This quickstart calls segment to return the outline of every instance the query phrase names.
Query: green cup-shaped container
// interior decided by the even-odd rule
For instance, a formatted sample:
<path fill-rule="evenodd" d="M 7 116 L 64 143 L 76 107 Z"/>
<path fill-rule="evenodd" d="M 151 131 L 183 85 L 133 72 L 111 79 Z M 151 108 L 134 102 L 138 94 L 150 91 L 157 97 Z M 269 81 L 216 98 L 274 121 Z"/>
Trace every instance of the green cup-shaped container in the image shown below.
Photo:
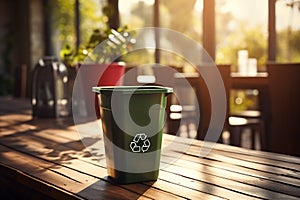
<path fill-rule="evenodd" d="M 167 95 L 173 92 L 172 88 L 157 86 L 114 86 L 110 87 L 93 87 L 93 92 L 98 93 L 100 111 L 104 137 L 104 141 L 108 174 L 117 182 L 125 184 L 132 183 L 157 180 L 159 171 L 162 135 L 162 129 L 164 125 L 164 118 L 167 98 Z"/>

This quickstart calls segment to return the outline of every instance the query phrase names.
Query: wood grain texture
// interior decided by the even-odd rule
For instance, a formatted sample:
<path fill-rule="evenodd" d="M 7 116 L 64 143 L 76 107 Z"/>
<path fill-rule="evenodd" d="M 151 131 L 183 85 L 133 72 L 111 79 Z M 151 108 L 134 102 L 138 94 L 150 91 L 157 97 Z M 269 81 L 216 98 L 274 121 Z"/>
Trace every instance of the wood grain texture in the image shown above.
<path fill-rule="evenodd" d="M 74 126 L 69 119 L 57 120 L 53 119 L 41 120 L 31 120 L 29 115 L 21 113 L 17 114 L 9 113 L 0 116 L 0 181 L 1 187 L 0 196 L 8 199 L 12 198 L 55 199 L 300 199 L 300 158 L 281 154 L 251 150 L 220 144 L 216 144 L 209 154 L 205 157 L 199 157 L 200 148 L 206 148 L 202 140 L 192 140 L 165 134 L 163 136 L 163 147 L 161 159 L 161 168 L 158 181 L 123 185 L 114 183 L 107 175 L 103 143 L 91 151 L 84 145 Z M 85 138 L 85 144 L 93 144 L 102 139 L 101 135 L 97 137 Z"/>

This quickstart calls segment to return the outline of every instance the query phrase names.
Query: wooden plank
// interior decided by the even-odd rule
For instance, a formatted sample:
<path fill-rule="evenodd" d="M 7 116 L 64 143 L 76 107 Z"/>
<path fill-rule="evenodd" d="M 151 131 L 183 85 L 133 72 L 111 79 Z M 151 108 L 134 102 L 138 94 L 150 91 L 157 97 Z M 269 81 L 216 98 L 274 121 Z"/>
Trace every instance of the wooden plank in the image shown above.
<path fill-rule="evenodd" d="M 237 147 L 224 144 L 217 143 L 213 146 L 215 151 L 226 152 L 237 153 L 240 155 L 251 155 L 255 157 L 272 159 L 275 160 L 291 163 L 300 164 L 300 158 L 298 157 L 281 154 L 279 154 L 271 152 L 258 151 L 244 148 Z M 203 146 L 204 141 L 199 140 L 184 138 L 184 140 L 179 142 L 183 144 L 192 143 L 192 145 L 198 147 L 200 151 L 201 146 L 202 148 Z M 163 134 L 164 139 L 164 142 L 174 142 L 175 136 L 167 134 Z"/>
<path fill-rule="evenodd" d="M 27 143 L 26 141 L 25 143 Z M 49 134 L 48 133 L 48 135 L 49 135 Z M 27 134 L 27 136 L 28 136 L 28 135 Z M 36 148 L 35 147 L 35 149 L 36 149 Z"/>
<path fill-rule="evenodd" d="M 71 161 L 62 164 L 62 165 L 73 169 L 82 173 L 85 173 L 91 176 L 96 177 L 100 177 L 105 180 L 109 182 L 111 182 L 111 180 L 107 178 L 107 173 L 106 168 L 98 164 L 98 162 L 93 161 L 90 159 L 86 157 L 79 157 L 81 158 L 71 160 Z M 182 197 L 173 194 L 168 191 L 164 191 L 144 184 L 130 184 L 126 185 L 117 185 L 120 187 L 139 194 L 150 198 L 157 199 L 183 199 Z M 89 169 L 88 171 L 85 169 Z M 87 161 L 89 160 L 90 162 Z"/>
<path fill-rule="evenodd" d="M 300 172 L 300 165 L 295 163 L 286 162 L 270 158 L 262 158 L 251 155 L 245 155 L 241 156 L 239 153 L 235 152 L 236 153 L 230 152 L 225 152 L 227 153 L 223 153 L 222 155 L 247 161 L 255 163 L 257 163 L 272 166 L 274 166 L 278 168 L 281 168 L 295 171 L 296 172 Z M 215 153 L 217 153 L 216 151 Z"/>
<path fill-rule="evenodd" d="M 164 192 L 160 190 L 153 188 L 151 188 L 151 191 L 148 187 L 148 194 L 147 192 L 148 196 L 150 191 L 151 197 L 152 198 L 158 198 L 158 194 L 159 194 L 159 198 L 163 198 L 165 196 L 166 196 L 166 192 Z M 83 163 L 81 163 L 78 165 L 75 166 L 80 166 L 80 171 L 86 168 L 85 165 L 87 164 Z M 135 191 L 138 191 L 135 184 L 134 188 L 133 189 L 132 185 L 126 186 L 127 189 L 131 189 L 130 188 Z M 85 159 L 87 158 L 79 157 L 79 159 L 73 162 L 71 167 L 74 167 L 74 162 L 80 162 L 81 159 L 87 160 Z M 91 171 L 91 167 L 89 167 L 89 173 L 95 174 Z M 173 194 L 168 194 L 168 196 L 176 197 Z M 48 138 L 49 134 L 46 136 L 43 132 L 42 135 L 47 137 Z M 203 191 L 198 191 L 201 193 L 197 195 L 203 195 L 202 192 Z M 157 191 L 160 191 L 161 194 L 157 193 Z M 52 139 L 58 140 L 57 138 L 58 137 Z M 99 164 L 97 163 L 93 162 L 97 165 Z M 180 196 L 176 196 L 177 199 Z M 154 190 L 155 190 L 155 192 L 151 192 Z M 79 169 L 79 168 L 76 167 L 76 169 Z M 177 182 L 174 183 L 177 184 Z M 144 195 L 146 195 L 145 192 Z M 155 195 L 155 196 L 152 195 L 156 194 Z M 162 194 L 165 195 L 163 196 L 162 195 Z M 104 166 L 103 164 L 102 166 Z M 176 180 L 175 178 L 174 180 Z M 139 187 L 141 187 L 140 185 Z"/>
<path fill-rule="evenodd" d="M 141 196 L 112 184 L 94 177 L 72 170 L 61 165 L 57 165 L 53 163 L 24 154 L 5 147 L 0 145 L 0 154 L 1 162 L 6 164 L 23 172 L 29 174 L 38 179 L 45 180 L 50 184 L 57 187 L 61 188 L 62 190 L 71 192 L 77 195 L 89 195 L 89 193 L 97 194 L 99 198 L 100 197 L 113 199 L 117 199 L 121 197 L 125 199 L 135 199 Z M 85 198 L 90 198 L 90 196 L 82 196 Z M 51 193 L 47 194 L 47 195 L 51 196 Z M 102 187 L 95 187 L 100 185 Z"/>
<path fill-rule="evenodd" d="M 182 168 L 181 172 L 182 170 L 187 168 L 195 171 L 200 172 L 225 179 L 224 182 L 227 182 L 228 179 L 237 182 L 237 186 L 240 183 L 245 184 L 260 188 L 265 189 L 284 194 L 286 194 L 297 197 L 300 197 L 300 193 L 299 191 L 300 187 L 288 185 L 274 181 L 268 180 L 269 179 L 260 178 L 256 177 L 251 174 L 244 174 L 218 168 L 209 166 L 210 165 L 205 165 L 201 163 L 197 163 L 193 161 L 186 161 L 181 159 L 174 163 L 174 165 L 175 165 Z M 198 158 L 194 157 L 195 161 Z M 165 169 L 168 170 L 168 168 Z M 222 164 L 221 162 L 220 165 Z"/>
<path fill-rule="evenodd" d="M 215 150 L 223 152 L 237 153 L 237 152 L 241 155 L 250 155 L 254 157 L 265 159 L 269 159 L 271 160 L 284 162 L 289 163 L 300 164 L 300 158 L 292 156 L 282 154 L 272 153 L 274 152 L 269 152 L 254 150 L 243 148 L 236 147 L 224 144 L 217 144 L 217 146 L 215 149 Z"/>
<path fill-rule="evenodd" d="M 150 185 L 142 184 L 129 184 L 127 185 L 123 185 L 120 187 L 124 188 L 129 189 L 127 190 L 138 192 L 136 193 L 142 194 L 150 198 L 155 199 L 186 199 L 186 197 L 179 196 L 157 188 L 152 187 L 150 183 Z"/>
<path fill-rule="evenodd" d="M 23 146 L 23 144 L 31 144 L 31 147 L 36 151 L 28 151 L 28 149 L 25 150 L 29 152 L 37 153 L 43 157 L 44 157 L 47 159 L 49 159 L 45 156 L 44 156 L 43 149 L 43 145 L 40 144 L 43 143 L 47 142 L 48 147 L 55 146 L 55 148 L 63 149 L 62 148 L 60 144 L 59 146 L 57 145 L 61 143 L 64 144 L 67 140 L 69 144 L 69 140 L 64 138 L 63 139 L 61 138 L 56 137 L 50 136 L 48 136 L 52 134 L 47 134 L 46 131 L 40 131 L 42 132 L 31 134 L 21 135 L 16 137 L 16 136 L 13 138 L 19 140 L 18 145 L 16 148 L 20 148 L 18 146 Z M 85 166 L 84 163 L 80 163 L 80 165 L 74 165 L 74 162 L 78 162 L 80 160 L 75 160 L 77 161 L 72 161 L 72 164 L 69 166 L 72 167 L 76 166 L 77 171 L 78 170 L 77 166 Z M 50 141 L 41 141 L 46 139 L 40 137 L 41 135 L 46 136 L 47 140 L 50 138 L 56 140 L 56 141 L 48 140 Z M 87 168 L 88 166 L 84 167 L 79 170 L 83 170 Z M 89 170 L 89 174 L 90 173 L 94 174 L 96 172 L 92 172 Z M 200 190 L 198 195 L 203 195 L 202 192 L 200 192 Z M 37 133 L 40 136 L 36 136 Z M 89 165 L 89 169 L 92 168 Z M 58 143 L 57 139 L 58 138 L 59 142 Z M 8 142 L 10 141 L 6 141 L 4 142 Z M 106 171 L 105 169 L 105 173 L 106 175 Z M 197 193 L 197 190 L 196 192 L 193 193 Z M 63 164 L 64 166 L 66 165 L 64 164 Z M 169 196 L 171 195 L 170 193 Z"/>
<path fill-rule="evenodd" d="M 235 157 L 239 159 L 243 159 L 243 160 L 257 163 L 266 164 L 272 166 L 276 166 L 280 165 L 283 169 L 287 169 L 293 171 L 299 171 L 299 166 L 297 162 L 299 159 L 295 157 L 289 157 L 293 159 L 293 161 L 289 162 L 284 161 L 279 158 L 281 157 L 276 154 L 269 154 L 273 156 L 269 158 L 263 158 L 259 157 L 256 155 L 251 155 L 252 152 L 258 152 L 253 150 L 246 154 L 243 148 L 236 148 L 231 151 L 221 150 L 215 148 L 221 144 L 216 144 L 213 150 L 216 154 L 219 154 L 230 157 Z M 192 144 L 188 145 L 187 143 L 179 143 L 173 146 L 178 146 L 182 145 L 183 146 L 184 144 L 188 147 L 190 146 L 191 149 L 194 149 L 194 151 L 198 151 L 198 155 L 200 155 L 200 149 L 202 148 L 206 148 L 202 146 L 199 146 L 204 144 L 202 142 L 199 144 L 199 141 L 194 140 Z M 195 143 L 198 143 L 198 145 L 195 145 Z M 227 145 L 221 145 L 224 146 L 229 146 Z M 278 161 L 279 164 L 277 164 Z"/>
<path fill-rule="evenodd" d="M 300 180 L 298 179 L 293 178 L 284 176 L 279 176 L 275 174 L 269 172 L 265 172 L 258 170 L 239 166 L 210 159 L 202 159 L 197 156 L 195 160 L 195 155 L 185 154 L 181 155 L 180 159 L 183 160 L 194 162 L 203 165 L 211 166 L 216 168 L 223 169 L 229 171 L 235 172 L 239 174 L 243 174 L 248 175 L 255 177 L 277 182 L 282 183 L 286 185 L 297 186 L 295 187 L 300 187 Z M 162 156 L 162 161 L 165 161 L 164 156 Z"/>
<path fill-rule="evenodd" d="M 12 126 L 18 125 L 22 125 L 22 124 L 27 122 L 31 120 L 31 116 L 30 116 L 26 114 L 9 114 L 5 115 L 0 115 L 0 128 L 3 129 L 8 128 Z"/>
<path fill-rule="evenodd" d="M 298 177 L 291 178 L 287 177 L 283 177 L 287 183 L 285 182 L 282 183 L 282 179 L 277 180 L 276 177 L 280 177 L 281 174 L 276 173 L 276 175 L 272 176 L 273 180 L 270 181 L 268 178 L 262 180 L 263 184 L 259 185 L 258 186 L 277 191 L 285 193 L 290 193 L 298 197 L 300 195 L 299 193 L 299 181 Z M 258 168 L 253 167 L 252 172 L 254 172 L 254 174 L 250 174 L 244 173 L 241 175 L 231 171 L 231 177 L 239 177 L 235 180 L 239 182 L 242 181 L 237 179 L 243 178 L 244 174 L 244 178 L 243 182 L 247 184 L 248 184 L 248 177 L 250 180 L 250 184 L 256 185 L 255 181 L 259 182 L 260 184 L 262 177 L 255 177 L 256 171 L 260 172 L 262 172 L 256 169 Z M 197 148 L 192 146 L 188 150 L 186 154 L 190 153 L 191 149 L 193 150 L 192 154 L 193 156 L 190 163 L 182 163 L 181 167 L 187 166 L 188 168 L 194 164 L 193 162 L 198 162 L 195 160 L 201 160 L 198 155 L 199 155 L 199 150 L 197 150 Z M 218 164 L 220 167 L 224 165 L 224 156 L 217 154 L 219 155 L 215 155 L 220 157 Z M 202 161 L 199 165 L 195 165 L 193 169 L 200 169 L 204 167 L 206 168 L 210 165 L 207 165 L 203 166 Z M 211 172 L 212 175 L 217 174 L 224 174 L 226 178 L 227 174 L 228 174 L 226 170 L 221 173 L 218 169 L 217 172 Z M 214 160 L 209 156 L 214 155 L 215 151 L 213 150 L 208 156 L 206 159 L 209 160 Z M 247 165 L 240 167 L 240 171 L 242 169 L 249 169 Z M 230 168 L 231 162 L 226 162 L 225 164 L 227 164 Z M 177 154 L 178 158 L 179 158 L 180 154 L 179 156 L 180 150 Z M 163 155 L 163 161 L 167 161 Z M 182 148 L 180 148 L 176 147 L 175 151 Z M 181 156 L 179 162 L 182 162 L 182 158 Z M 238 162 L 237 158 L 235 161 L 233 167 L 235 164 L 235 162 Z M 261 165 L 261 168 L 265 167 L 269 167 Z M 178 171 L 184 171 L 183 167 L 182 169 Z M 272 169 L 276 171 L 276 168 L 275 167 Z M 263 174 L 259 174 L 264 176 L 265 176 L 264 172 Z M 298 184 L 295 185 L 294 182 L 297 182 Z M 294 188 L 289 186 L 294 185 Z M 230 172 L 229 168 L 226 169 Z M 281 183 L 278 184 L 278 182 L 281 182 Z M 279 171 L 281 171 L 280 169 L 279 167 Z M 170 158 L 173 159 L 174 161 L 174 158 Z M 266 173 L 268 173 L 267 170 Z M 215 171 L 217 170 L 212 170 Z M 254 176 L 255 178 L 252 177 Z M 252 179 L 252 184 L 251 182 Z"/>
<path fill-rule="evenodd" d="M 90 152 L 86 150 L 80 140 L 74 140 L 72 141 L 63 137 L 57 137 L 53 135 L 46 131 L 35 132 L 35 131 L 28 132 L 19 134 L 19 133 L 9 137 L 2 137 L 0 144 L 7 145 L 18 150 L 31 155 L 41 157 L 46 160 L 54 162 L 63 163 L 73 159 L 80 158 L 86 158 L 90 162 L 96 157 L 88 158 L 92 156 Z M 100 158 L 98 153 L 97 159 L 104 159 L 104 149 L 102 149 L 102 154 Z"/>
<path fill-rule="evenodd" d="M 254 169 L 262 171 L 269 172 L 282 176 L 285 176 L 295 178 L 299 178 L 299 173 L 296 171 L 292 169 L 288 169 L 274 166 L 262 163 L 258 163 L 246 160 L 243 159 L 243 156 L 240 156 L 240 158 L 236 158 L 230 157 L 225 154 L 220 154 L 214 151 L 213 151 L 206 157 L 210 159 L 214 159 L 219 161 L 236 165 Z M 198 156 L 199 154 L 199 149 L 195 147 L 192 146 L 187 152 L 188 153 Z"/>
<path fill-rule="evenodd" d="M 241 159 L 248 161 L 254 162 L 271 165 L 272 166 L 280 166 L 281 168 L 292 169 L 290 170 L 300 171 L 299 164 L 300 166 L 300 158 L 278 154 L 253 150 L 248 150 L 237 147 L 232 147 L 228 148 L 228 145 L 216 144 L 214 151 L 215 153 L 219 153 L 226 156 Z M 196 145 L 194 144 L 199 142 L 196 142 L 192 145 L 198 147 L 200 151 L 201 146 L 198 144 Z M 222 149 L 216 147 L 216 146 L 220 146 L 221 145 Z M 227 150 L 230 149 L 229 151 Z"/>
<path fill-rule="evenodd" d="M 209 183 L 212 183 L 221 187 L 234 190 L 234 191 L 239 192 L 246 195 L 252 196 L 257 198 L 272 199 L 299 199 L 299 197 L 288 195 L 278 192 L 267 189 L 260 188 L 259 186 L 252 185 L 245 183 L 238 182 L 238 180 L 235 180 L 235 177 L 227 177 L 227 176 L 223 174 L 219 176 L 223 176 L 221 177 L 207 173 L 205 171 L 209 172 L 207 168 L 204 166 L 202 167 L 202 171 L 196 170 L 188 169 L 185 167 L 173 165 L 165 169 L 169 172 L 181 175 L 195 180 L 202 181 Z M 259 182 L 255 182 L 258 184 L 259 185 Z"/>
<path fill-rule="evenodd" d="M 0 170 L 1 174 L 0 181 L 2 193 L 1 191 L 0 196 L 1 198 L 10 199 L 51 199 L 54 197 L 58 199 L 81 199 L 80 197 L 66 191 L 61 190 L 61 189 L 36 178 L 24 173 L 21 171 L 3 164 L 4 163 L 0 163 Z M 47 196 L 50 192 L 52 197 Z"/>
<path fill-rule="evenodd" d="M 82 151 L 77 152 L 77 156 L 75 150 L 69 147 L 64 146 L 65 143 L 59 143 L 39 137 L 32 135 L 28 134 L 19 136 L 13 138 L 18 140 L 18 144 L 10 145 L 12 147 L 25 152 L 41 158 L 55 162 L 61 162 L 57 164 L 59 164 L 82 173 L 84 173 L 97 178 L 101 177 L 103 179 L 108 181 L 106 177 L 107 173 L 106 169 L 97 165 L 97 162 L 93 161 L 91 157 L 87 157 L 80 152 Z M 122 187 L 151 198 L 162 199 L 181 199 L 181 197 L 172 194 L 158 189 L 149 187 L 145 185 L 140 185 L 138 187 L 131 185 L 126 186 L 122 186 Z M 45 149 L 42 144 L 47 144 L 48 148 L 54 147 L 61 150 L 62 154 L 64 150 L 68 150 L 69 153 L 74 153 L 71 158 L 66 160 L 62 159 L 62 161 L 57 160 L 58 156 L 50 157 L 47 154 L 48 149 Z M 61 174 L 66 174 L 65 169 L 59 169 L 59 171 L 55 169 L 52 170 Z M 70 177 L 75 177 L 75 174 L 68 173 Z M 30 144 L 30 148 L 23 145 L 25 144 Z M 1 142 L 9 143 L 9 141 L 2 140 Z M 42 131 L 44 135 L 50 135 L 43 131 Z M 69 144 L 70 144 L 70 142 L 66 142 Z M 80 180 L 81 182 L 85 180 Z M 65 142 L 66 139 L 63 139 Z M 89 169 L 88 171 L 85 169 Z M 34 149 L 34 151 L 31 150 Z"/>
<path fill-rule="evenodd" d="M 243 149 L 226 145 L 218 144 L 214 147 L 214 151 L 215 150 L 223 152 L 227 152 L 237 154 L 238 151 L 238 156 L 242 155 L 249 156 L 249 155 L 256 159 L 256 158 L 260 159 L 261 158 L 267 158 L 272 160 L 281 162 L 283 165 L 296 164 L 300 163 L 300 159 L 298 158 L 284 155 L 251 150 Z M 52 128 L 48 129 L 47 130 L 48 133 L 48 130 L 50 135 L 56 135 L 60 137 L 65 137 L 70 139 L 80 135 L 73 131 L 77 128 L 74 126 L 69 127 L 68 126 L 67 131 L 64 126 L 59 129 L 53 129 L 53 127 L 57 127 L 57 123 L 60 123 L 55 120 L 40 120 L 39 121 L 35 123 L 39 123 L 41 122 L 44 124 L 48 124 L 48 126 Z M 202 141 L 193 140 L 193 145 L 194 145 L 198 146 L 200 151 L 202 143 L 203 145 Z M 164 134 L 164 138 L 171 141 L 174 139 L 174 135 L 173 138 L 170 135 Z M 20 128 L 24 130 L 24 128 L 27 126 L 23 124 L 23 128 L 20 127 L 22 126 L 15 127 L 14 130 L 20 130 Z M 28 130 L 32 129 L 35 127 L 32 125 L 28 125 Z M 52 121 L 53 122 L 49 124 L 51 124 L 55 123 L 55 126 L 49 126 L 49 125 L 48 121 Z M 295 168 L 295 165 L 292 167 Z M 78 139 L 80 138 L 79 136 Z"/>
<path fill-rule="evenodd" d="M 146 196 L 155 199 L 181 199 L 192 198 L 192 199 L 196 197 L 198 198 L 209 199 L 220 199 L 220 197 L 219 197 L 211 191 L 213 193 L 210 193 L 192 188 L 185 187 L 185 186 L 184 182 L 179 184 L 177 179 L 167 179 L 167 180 L 162 177 L 164 175 L 159 175 L 159 177 L 158 181 L 152 182 L 146 182 L 143 184 L 137 184 L 121 185 L 121 187 L 125 188 L 132 191 L 136 191 L 137 193 L 141 193 Z M 87 173 L 92 173 L 90 169 Z M 84 164 L 79 165 L 84 167 Z M 80 161 L 79 159 L 76 161 Z"/>
<path fill-rule="evenodd" d="M 212 150 L 208 155 L 206 158 L 212 160 L 219 161 L 223 163 L 227 163 L 233 165 L 264 172 L 276 174 L 278 176 L 282 176 L 289 177 L 295 179 L 299 184 L 299 173 L 296 171 L 288 169 L 284 169 L 279 167 L 266 165 L 264 164 L 256 163 L 235 158 L 232 158 L 225 155 L 219 152 L 215 153 L 216 151 Z M 177 154 L 189 154 L 194 156 L 199 157 L 199 149 L 194 146 L 190 146 L 186 147 L 189 149 L 185 149 L 185 146 L 178 143 L 177 144 L 169 147 L 170 148 L 174 147 L 173 152 L 171 152 L 169 156 L 172 156 L 173 153 L 175 153 L 174 157 L 177 156 L 181 156 Z"/>
<path fill-rule="evenodd" d="M 152 183 L 144 183 L 147 185 L 161 190 L 168 191 L 175 195 L 182 196 L 180 197 L 185 197 L 189 199 L 226 199 L 221 197 L 220 197 L 210 194 L 209 194 L 199 191 L 185 187 L 184 187 L 178 183 L 176 184 L 158 179 L 156 182 Z"/>
<path fill-rule="evenodd" d="M 200 196 L 210 198 L 217 198 L 228 194 L 227 198 L 231 197 L 234 198 L 236 194 L 241 195 L 239 199 L 245 199 L 241 197 L 275 198 L 279 196 L 281 198 L 291 198 L 298 197 L 298 191 L 294 190 L 295 187 L 299 189 L 299 177 L 297 167 L 299 159 L 295 157 L 263 152 L 254 151 L 217 144 L 211 153 L 204 159 L 198 157 L 200 147 L 204 144 L 200 141 L 194 141 L 191 147 L 185 151 L 180 152 L 180 148 L 175 148 L 170 155 L 163 155 L 162 160 L 168 163 L 170 156 L 182 155 L 181 160 L 168 168 L 162 170 L 158 181 L 154 183 L 126 185 L 119 185 L 120 188 L 128 190 L 135 193 L 135 189 L 146 198 L 148 197 L 157 199 L 158 197 L 175 198 L 195 198 Z M 64 123 L 54 120 L 38 120 L 24 125 L 17 122 L 4 126 L 5 132 L 14 137 L 2 137 L 0 142 L 12 144 L 15 149 L 19 151 L 25 151 L 29 156 L 33 156 L 37 159 L 45 161 L 52 161 L 53 166 L 61 166 L 49 169 L 49 174 L 54 173 L 74 181 L 85 182 L 85 176 L 99 180 L 100 176 L 102 181 L 94 183 L 91 187 L 97 188 L 104 187 L 107 179 L 105 165 L 99 164 L 80 143 L 80 139 L 74 129 L 75 127 L 68 128 Z M 82 194 L 94 194 L 96 197 L 97 190 L 82 190 Z M 74 179 L 78 173 L 84 173 L 79 178 Z M 259 194 L 251 193 L 258 187 Z M 278 168 L 275 163 L 279 163 L 283 168 Z M 233 182 L 238 185 L 238 189 L 235 189 Z M 185 141 L 180 141 L 178 145 L 182 145 Z M 28 129 L 29 126 L 35 127 L 32 130 Z M 292 196 L 284 194 L 290 192 Z M 20 134 L 19 128 L 24 131 Z M 198 179 L 203 176 L 207 179 Z M 242 161 L 240 157 L 245 157 Z M 274 185 L 268 186 L 274 182 Z M 242 190 L 245 186 L 246 190 Z M 183 189 L 183 193 L 179 192 Z M 264 197 L 261 193 L 265 193 Z M 264 188 L 267 188 L 266 193 Z"/>
<path fill-rule="evenodd" d="M 253 167 L 252 174 L 250 173 L 244 172 L 244 169 L 248 169 L 248 167 L 240 167 L 240 172 L 236 172 L 233 167 L 230 171 L 231 164 L 227 162 L 227 168 L 223 171 L 213 169 L 215 168 L 210 168 L 211 165 L 206 164 L 208 163 L 206 162 L 211 160 L 211 158 L 207 158 L 203 159 L 198 157 L 197 153 L 193 153 L 192 158 L 190 158 L 191 162 L 185 163 L 183 157 L 178 160 L 179 164 L 181 162 L 180 166 L 188 168 L 194 165 L 193 169 L 200 169 L 204 167 L 212 170 L 213 171 L 208 173 L 212 175 L 217 174 L 223 174 L 225 177 L 231 175 L 230 177 L 238 182 L 242 182 L 248 184 L 256 185 L 255 180 L 262 185 L 257 184 L 257 186 L 279 191 L 285 193 L 290 193 L 296 196 L 299 196 L 299 179 L 285 177 L 281 178 L 278 174 L 272 176 L 272 180 L 266 176 L 266 173 L 262 173 L 258 176 L 256 171 Z M 216 162 L 214 166 L 218 169 L 223 169 L 224 164 L 223 159 L 219 159 L 219 162 Z M 163 157 L 163 161 L 169 161 Z M 195 164 L 198 160 L 199 164 Z M 239 180 L 244 177 L 244 180 Z M 182 168 L 181 171 L 185 171 Z M 174 164 L 177 165 L 177 163 Z M 175 158 L 170 158 L 173 159 Z"/>
<path fill-rule="evenodd" d="M 213 183 L 203 182 L 205 181 L 192 179 L 191 178 L 176 174 L 167 171 L 167 169 L 163 170 L 160 170 L 160 174 L 159 178 L 162 180 L 175 180 L 178 184 L 192 189 L 197 190 L 220 197 L 225 197 L 229 199 L 241 199 L 246 200 L 248 199 L 250 200 L 257 199 L 253 196 L 251 196 L 239 193 L 238 191 L 234 191 L 231 189 L 225 188 L 221 186 L 217 185 Z"/>

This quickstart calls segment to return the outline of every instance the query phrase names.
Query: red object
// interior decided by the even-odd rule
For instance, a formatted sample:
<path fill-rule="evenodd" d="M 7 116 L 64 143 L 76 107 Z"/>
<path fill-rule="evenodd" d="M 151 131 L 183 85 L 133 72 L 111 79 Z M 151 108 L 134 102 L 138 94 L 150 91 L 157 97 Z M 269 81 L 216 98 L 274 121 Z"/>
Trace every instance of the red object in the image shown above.
<path fill-rule="evenodd" d="M 122 85 L 123 83 L 123 77 L 125 70 L 125 64 L 121 62 L 119 63 L 112 63 L 108 66 L 107 67 L 100 78 L 98 84 L 98 86 L 115 86 Z"/>
<path fill-rule="evenodd" d="M 123 77 L 125 70 L 125 63 L 121 62 L 117 62 L 119 63 L 112 63 L 107 66 L 105 70 L 99 80 L 97 86 L 118 86 L 123 85 Z M 95 97 L 95 107 L 96 115 L 99 120 L 100 117 L 100 112 L 98 102 L 98 98 L 96 94 Z"/>

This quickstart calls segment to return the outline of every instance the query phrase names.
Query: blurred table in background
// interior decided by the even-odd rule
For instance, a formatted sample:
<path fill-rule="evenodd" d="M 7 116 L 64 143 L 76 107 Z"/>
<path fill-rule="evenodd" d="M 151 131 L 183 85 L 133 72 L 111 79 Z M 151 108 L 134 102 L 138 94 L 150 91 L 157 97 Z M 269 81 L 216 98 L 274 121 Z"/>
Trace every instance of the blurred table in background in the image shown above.
<path fill-rule="evenodd" d="M 254 89 L 259 89 L 268 85 L 268 73 L 266 72 L 259 72 L 254 76 L 246 76 L 239 73 L 233 72 L 231 74 L 232 82 L 232 86 L 233 88 L 242 89 L 249 89 L 247 88 Z"/>

